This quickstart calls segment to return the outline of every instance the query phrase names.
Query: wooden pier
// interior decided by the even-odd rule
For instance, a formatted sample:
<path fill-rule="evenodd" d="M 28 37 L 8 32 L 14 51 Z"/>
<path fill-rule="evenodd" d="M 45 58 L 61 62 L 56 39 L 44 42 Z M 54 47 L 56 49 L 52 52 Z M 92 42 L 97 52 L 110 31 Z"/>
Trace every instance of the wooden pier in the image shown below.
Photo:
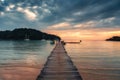
<path fill-rule="evenodd" d="M 45 63 L 44 67 L 41 71 L 40 76 L 39 74 L 36 80 L 82 80 L 82 78 L 79 73 L 77 69 L 73 63 L 70 57 L 68 56 L 63 44 L 60 42 L 58 42 L 48 58 L 46 63 Z"/>

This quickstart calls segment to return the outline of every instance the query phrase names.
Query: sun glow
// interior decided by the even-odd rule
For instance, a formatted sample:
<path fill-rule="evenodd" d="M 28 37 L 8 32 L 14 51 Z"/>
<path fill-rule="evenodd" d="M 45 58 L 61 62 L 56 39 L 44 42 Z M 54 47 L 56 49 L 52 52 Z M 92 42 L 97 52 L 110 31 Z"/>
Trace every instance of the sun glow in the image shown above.
<path fill-rule="evenodd" d="M 45 30 L 45 32 L 46 32 L 60 36 L 62 39 L 68 41 L 69 40 L 73 40 L 71 41 L 75 40 L 73 41 L 86 40 L 104 40 L 113 36 L 120 36 L 120 31 L 116 31 L 120 29 L 113 30 L 115 31 L 109 30 L 106 31 L 105 29 L 98 30 L 100 29 L 96 30 L 97 29 L 93 30 L 95 29 L 89 30 L 81 30 L 77 29 L 75 30 Z"/>

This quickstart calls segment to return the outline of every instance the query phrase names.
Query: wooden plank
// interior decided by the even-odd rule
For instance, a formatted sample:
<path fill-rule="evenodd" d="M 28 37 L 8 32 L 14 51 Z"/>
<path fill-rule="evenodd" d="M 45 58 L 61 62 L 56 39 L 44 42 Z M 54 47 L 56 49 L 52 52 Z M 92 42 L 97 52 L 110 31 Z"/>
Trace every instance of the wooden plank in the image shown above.
<path fill-rule="evenodd" d="M 68 56 L 66 51 L 62 43 L 60 42 L 58 42 L 48 58 L 47 57 L 47 61 L 44 66 L 44 67 L 41 71 L 40 75 L 38 76 L 36 80 L 82 80 L 82 78 L 79 73 L 76 67 L 73 63 L 70 57 Z"/>

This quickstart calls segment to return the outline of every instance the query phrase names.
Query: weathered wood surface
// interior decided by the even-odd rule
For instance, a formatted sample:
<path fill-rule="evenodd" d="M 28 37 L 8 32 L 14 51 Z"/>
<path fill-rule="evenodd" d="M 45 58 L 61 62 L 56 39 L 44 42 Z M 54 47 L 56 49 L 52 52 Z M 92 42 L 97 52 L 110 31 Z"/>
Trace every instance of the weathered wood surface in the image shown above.
<path fill-rule="evenodd" d="M 63 45 L 61 42 L 58 42 L 48 58 L 46 63 L 45 63 L 44 67 L 41 72 L 39 76 L 38 76 L 36 80 L 82 80 L 82 79 L 77 69 L 74 65 L 71 59 L 67 54 Z"/>

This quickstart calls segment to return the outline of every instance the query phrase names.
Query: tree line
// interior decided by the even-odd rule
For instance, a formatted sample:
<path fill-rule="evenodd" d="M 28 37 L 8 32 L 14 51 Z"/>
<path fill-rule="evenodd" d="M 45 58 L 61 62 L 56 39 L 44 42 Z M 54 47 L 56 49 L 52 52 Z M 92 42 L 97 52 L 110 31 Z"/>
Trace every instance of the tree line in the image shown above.
<path fill-rule="evenodd" d="M 24 40 L 26 37 L 30 39 L 31 40 L 43 40 L 41 39 L 50 40 L 60 40 L 61 38 L 59 36 L 55 35 L 42 32 L 34 29 L 24 28 L 17 28 L 19 29 L 15 29 L 11 31 L 7 30 L 8 31 L 0 31 L 0 40 Z"/>

